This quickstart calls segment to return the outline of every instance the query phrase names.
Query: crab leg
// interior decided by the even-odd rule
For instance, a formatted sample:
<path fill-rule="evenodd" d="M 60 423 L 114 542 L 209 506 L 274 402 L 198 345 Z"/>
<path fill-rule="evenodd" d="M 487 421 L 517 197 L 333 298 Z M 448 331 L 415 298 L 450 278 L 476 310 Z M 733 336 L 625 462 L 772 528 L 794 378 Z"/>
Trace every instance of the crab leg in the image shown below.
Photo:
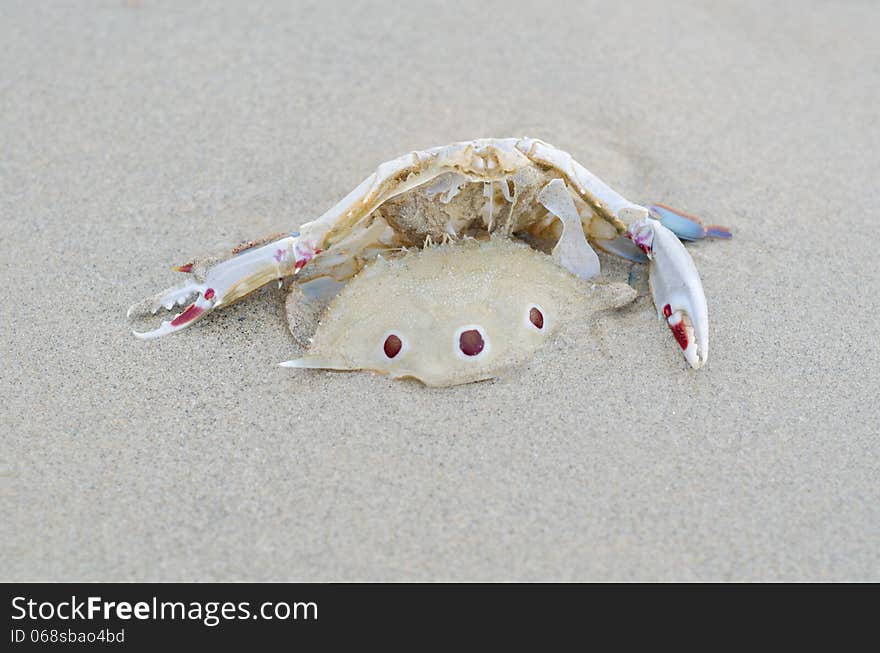
<path fill-rule="evenodd" d="M 706 238 L 728 239 L 733 236 L 728 228 L 718 225 L 712 225 L 704 226 L 700 220 L 694 216 L 662 204 L 654 204 L 650 208 L 651 215 L 676 234 L 681 240 L 690 241 L 700 240 Z"/>
<path fill-rule="evenodd" d="M 649 218 L 632 224 L 627 235 L 651 260 L 649 278 L 653 300 L 659 315 L 664 318 L 689 364 L 697 369 L 706 363 L 708 355 L 708 310 L 700 278 L 692 259 L 675 233 L 655 219 Z"/>
<path fill-rule="evenodd" d="M 129 309 L 129 316 L 150 312 L 155 313 L 161 307 L 168 309 L 196 297 L 183 311 L 170 320 L 163 321 L 159 328 L 146 332 L 133 332 L 138 337 L 144 339 L 160 337 L 183 329 L 193 324 L 215 309 L 234 302 L 267 283 L 297 273 L 316 253 L 303 244 L 297 236 L 287 236 L 263 246 L 247 250 L 210 268 L 201 280 L 193 280 L 169 290 L 144 304 L 137 304 Z M 191 266 L 184 266 L 185 271 Z"/>
<path fill-rule="evenodd" d="M 604 252 L 617 256 L 635 263 L 647 263 L 649 260 L 645 253 L 634 244 L 626 235 L 610 239 L 595 238 L 590 241 Z"/>

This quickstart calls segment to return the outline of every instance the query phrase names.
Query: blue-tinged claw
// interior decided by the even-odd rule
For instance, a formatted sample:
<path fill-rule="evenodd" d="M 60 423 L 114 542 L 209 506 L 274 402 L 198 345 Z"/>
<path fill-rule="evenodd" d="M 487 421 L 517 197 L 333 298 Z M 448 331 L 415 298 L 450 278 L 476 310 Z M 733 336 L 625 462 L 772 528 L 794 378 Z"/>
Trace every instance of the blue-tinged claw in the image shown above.
<path fill-rule="evenodd" d="M 681 240 L 692 241 L 708 238 L 730 239 L 732 235 L 728 228 L 718 225 L 712 225 L 704 226 L 700 220 L 694 216 L 661 204 L 655 204 L 650 207 L 650 213 Z"/>
<path fill-rule="evenodd" d="M 636 263 L 647 263 L 649 260 L 647 255 L 627 236 L 618 236 L 617 238 L 606 240 L 597 239 L 591 242 L 603 251 Z"/>

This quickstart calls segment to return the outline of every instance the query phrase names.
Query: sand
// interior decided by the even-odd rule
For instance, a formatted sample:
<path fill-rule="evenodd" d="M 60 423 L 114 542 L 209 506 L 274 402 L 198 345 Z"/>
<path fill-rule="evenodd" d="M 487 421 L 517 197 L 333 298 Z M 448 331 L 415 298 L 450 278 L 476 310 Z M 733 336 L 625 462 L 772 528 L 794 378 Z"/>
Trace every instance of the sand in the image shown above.
<path fill-rule="evenodd" d="M 2 580 L 880 580 L 880 441 L 877 244 L 880 78 L 880 7 L 873 2 L 554 3 L 387 4 L 152 2 L 6 2 L 0 12 L 0 277 L 5 294 L 0 326 Z M 407 151 L 474 137 L 531 135 L 560 146 L 636 202 L 662 201 L 734 228 L 735 240 L 691 247 L 710 302 L 711 357 L 704 370 L 690 371 L 646 299 L 624 312 L 576 326 L 527 365 L 499 380 L 439 390 L 363 374 L 297 372 L 275 366 L 295 353 L 279 291 L 270 288 L 176 336 L 144 343 L 131 337 L 125 308 L 177 280 L 168 268 L 204 251 L 296 227 L 320 214 L 383 161 Z"/>

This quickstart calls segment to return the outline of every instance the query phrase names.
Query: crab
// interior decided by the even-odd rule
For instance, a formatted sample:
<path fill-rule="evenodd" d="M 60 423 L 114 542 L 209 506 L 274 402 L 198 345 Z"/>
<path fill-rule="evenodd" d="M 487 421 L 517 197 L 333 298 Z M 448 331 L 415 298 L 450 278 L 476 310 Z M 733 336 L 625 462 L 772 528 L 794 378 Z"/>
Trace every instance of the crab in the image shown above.
<path fill-rule="evenodd" d="M 286 367 L 376 371 L 395 377 L 414 377 L 429 385 L 452 385 L 490 377 L 530 356 L 563 319 L 566 302 L 580 300 L 587 288 L 595 289 L 601 261 L 592 247 L 649 267 L 649 285 L 654 304 L 691 368 L 703 367 L 709 355 L 708 310 L 700 276 L 681 240 L 731 237 L 726 227 L 704 226 L 695 217 L 660 204 L 645 207 L 624 198 L 562 150 L 533 138 L 486 138 L 412 152 L 382 164 L 336 205 L 295 232 L 246 243 L 225 256 L 202 258 L 174 268 L 191 276 L 189 281 L 131 307 L 129 317 L 145 316 L 184 305 L 184 309 L 153 330 L 134 333 L 143 340 L 176 333 L 271 282 L 294 279 L 291 302 L 308 295 L 335 296 L 324 314 L 305 357 L 283 363 Z M 599 303 L 614 307 L 632 299 L 633 294 L 610 290 Z"/>

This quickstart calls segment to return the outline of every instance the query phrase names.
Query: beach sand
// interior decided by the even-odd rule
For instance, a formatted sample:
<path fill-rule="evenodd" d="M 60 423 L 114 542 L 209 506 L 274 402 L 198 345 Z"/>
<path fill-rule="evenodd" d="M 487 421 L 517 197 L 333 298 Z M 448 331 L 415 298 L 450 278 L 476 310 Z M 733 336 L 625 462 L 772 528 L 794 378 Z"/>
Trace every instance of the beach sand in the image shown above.
<path fill-rule="evenodd" d="M 367 4 L 140 2 L 6 2 L 0 13 L 0 277 L 5 294 L 0 326 L 2 580 L 880 580 L 880 442 L 877 239 L 880 81 L 880 7 L 874 2 L 553 3 Z M 438 390 L 363 373 L 298 372 L 275 365 L 295 355 L 280 291 L 271 287 L 175 336 L 145 343 L 131 337 L 127 307 L 179 280 L 168 268 L 194 255 L 301 225 L 334 204 L 381 162 L 408 151 L 475 137 L 520 135 L 537 137 L 561 147 L 635 202 L 665 202 L 734 229 L 734 240 L 690 246 L 709 300 L 711 356 L 704 370 L 690 370 L 647 298 L 627 310 L 575 325 L 526 365 L 498 380 Z"/>

